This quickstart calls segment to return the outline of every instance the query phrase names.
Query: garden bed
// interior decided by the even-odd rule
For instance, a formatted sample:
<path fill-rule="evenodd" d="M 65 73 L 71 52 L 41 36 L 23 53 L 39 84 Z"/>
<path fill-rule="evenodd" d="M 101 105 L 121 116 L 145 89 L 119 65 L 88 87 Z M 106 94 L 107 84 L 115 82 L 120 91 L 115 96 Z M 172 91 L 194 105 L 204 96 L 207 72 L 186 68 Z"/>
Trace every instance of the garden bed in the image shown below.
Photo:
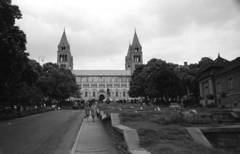
<path fill-rule="evenodd" d="M 177 110 L 164 110 L 164 108 L 161 108 L 161 112 L 153 110 L 158 106 L 142 106 L 138 104 L 109 104 L 105 105 L 100 103 L 99 109 L 104 111 L 106 114 L 113 113 L 119 113 L 121 122 L 121 124 L 137 130 L 140 140 L 140 146 L 153 154 L 165 153 L 166 154 L 176 154 L 174 153 L 183 154 L 226 154 L 229 152 L 225 151 L 206 147 L 195 142 L 185 129 L 187 127 L 203 127 L 201 126 L 215 127 L 222 126 L 219 124 L 217 124 L 218 119 L 212 119 L 209 115 L 211 114 L 211 110 L 203 110 L 202 108 L 196 109 L 198 112 L 198 114 L 191 116 L 187 116 L 181 115 L 181 112 Z M 118 109 L 125 106 L 126 107 L 132 106 L 135 107 L 131 110 L 120 110 Z M 148 112 L 134 112 L 141 107 Z"/>

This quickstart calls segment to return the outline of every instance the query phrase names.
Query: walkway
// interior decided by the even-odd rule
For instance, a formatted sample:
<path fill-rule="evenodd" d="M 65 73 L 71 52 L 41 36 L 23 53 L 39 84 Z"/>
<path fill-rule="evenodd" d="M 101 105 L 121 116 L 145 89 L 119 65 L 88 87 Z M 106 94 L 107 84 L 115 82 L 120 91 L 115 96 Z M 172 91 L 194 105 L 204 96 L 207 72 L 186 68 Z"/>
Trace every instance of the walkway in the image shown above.
<path fill-rule="evenodd" d="M 98 118 L 97 117 L 94 123 L 92 120 L 92 118 L 91 117 L 88 123 L 86 119 L 83 120 L 83 123 L 80 129 L 75 143 L 72 149 L 71 154 L 117 154 L 117 150 L 115 149 L 114 145 L 111 140 L 111 138 L 110 138 L 102 124 Z"/>

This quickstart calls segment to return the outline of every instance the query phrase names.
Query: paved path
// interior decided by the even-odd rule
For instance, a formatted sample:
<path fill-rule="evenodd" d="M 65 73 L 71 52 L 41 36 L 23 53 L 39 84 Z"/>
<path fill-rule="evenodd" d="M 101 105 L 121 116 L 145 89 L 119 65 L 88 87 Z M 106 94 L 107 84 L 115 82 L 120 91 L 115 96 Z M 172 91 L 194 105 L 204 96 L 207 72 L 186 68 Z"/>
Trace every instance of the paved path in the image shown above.
<path fill-rule="evenodd" d="M 53 111 L 35 115 L 32 116 L 14 120 L 9 122 L 0 122 L 0 154 L 66 154 L 70 153 L 83 119 L 84 111 L 76 110 L 59 110 L 57 111 Z"/>
<path fill-rule="evenodd" d="M 111 138 L 110 138 L 102 124 L 98 118 L 97 118 L 94 123 L 90 117 L 90 119 L 88 123 L 85 118 L 85 120 L 84 120 L 81 128 L 78 135 L 77 140 L 74 145 L 72 150 L 71 154 L 117 154 L 117 150 L 115 149 L 114 145 L 111 140 Z"/>

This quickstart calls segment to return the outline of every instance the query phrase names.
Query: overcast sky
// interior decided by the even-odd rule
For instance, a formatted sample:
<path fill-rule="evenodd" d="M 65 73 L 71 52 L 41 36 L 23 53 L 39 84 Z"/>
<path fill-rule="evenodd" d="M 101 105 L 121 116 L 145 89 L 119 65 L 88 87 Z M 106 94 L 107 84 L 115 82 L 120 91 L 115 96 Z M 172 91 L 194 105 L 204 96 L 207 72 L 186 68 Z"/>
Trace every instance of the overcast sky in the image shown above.
<path fill-rule="evenodd" d="M 57 63 L 57 47 L 60 41 L 65 25 L 66 36 L 69 42 L 74 61 L 74 69 L 111 70 L 121 70 L 125 68 L 125 58 L 129 44 L 133 39 L 135 26 L 143 51 L 143 60 L 146 64 L 150 59 L 155 58 L 178 64 L 182 64 L 186 61 L 189 63 L 196 63 L 203 57 L 210 57 L 215 60 L 219 52 L 220 56 L 228 60 L 232 60 L 240 56 L 240 3 L 236 0 L 12 0 L 12 4 L 18 5 L 22 13 L 23 18 L 15 23 L 27 34 L 27 50 L 30 54 L 30 58 L 38 61 L 40 55 L 45 57 L 44 63 L 49 62 Z"/>

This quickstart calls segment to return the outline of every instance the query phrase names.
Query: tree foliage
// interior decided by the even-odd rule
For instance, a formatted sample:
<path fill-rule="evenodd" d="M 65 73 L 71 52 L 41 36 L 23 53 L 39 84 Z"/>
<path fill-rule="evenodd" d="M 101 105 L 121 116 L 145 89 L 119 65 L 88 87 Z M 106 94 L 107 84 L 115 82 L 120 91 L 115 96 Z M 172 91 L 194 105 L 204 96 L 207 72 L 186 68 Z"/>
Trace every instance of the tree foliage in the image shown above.
<path fill-rule="evenodd" d="M 74 75 L 68 70 L 59 69 L 57 64 L 47 63 L 42 68 L 40 64 L 34 60 L 31 60 L 28 58 L 29 54 L 25 52 L 26 48 L 26 36 L 23 31 L 19 29 L 19 27 L 15 25 L 15 19 L 21 19 L 22 15 L 18 7 L 11 4 L 11 0 L 0 0 L 0 49 L 1 53 L 0 60 L 0 86 L 1 100 L 0 107 L 5 106 L 20 104 L 21 105 L 39 105 L 42 101 L 44 96 L 49 96 L 56 99 L 65 99 L 71 96 L 79 96 L 79 89 L 76 83 Z"/>
<path fill-rule="evenodd" d="M 175 98 L 180 94 L 179 91 L 181 91 L 180 79 L 176 73 L 173 68 L 175 68 L 173 66 L 160 59 L 151 59 L 147 64 L 142 66 L 133 73 L 132 78 L 130 85 L 129 95 L 132 97 L 147 97 L 151 99 L 156 98 Z"/>
<path fill-rule="evenodd" d="M 199 94 L 199 87 L 197 79 L 201 76 L 202 70 L 208 66 L 212 61 L 210 58 L 205 57 L 200 60 L 198 64 L 191 64 L 187 66 L 180 66 L 176 64 L 171 63 L 167 63 L 167 62 L 160 59 L 153 58 L 145 65 L 136 68 L 131 78 L 130 87 L 129 93 L 130 97 L 146 97 L 152 99 L 157 99 L 159 98 L 167 100 L 172 99 L 178 99 L 186 95 L 188 100 L 192 97 L 198 98 Z"/>
<path fill-rule="evenodd" d="M 42 74 L 39 81 L 38 85 L 45 96 L 58 100 L 63 100 L 68 98 L 72 96 L 73 97 L 79 97 L 79 88 L 76 82 L 75 77 L 70 70 L 64 69 L 60 69 L 57 64 L 49 63 L 47 63 L 43 65 L 43 69 Z"/>
<path fill-rule="evenodd" d="M 22 74 L 25 68 L 28 63 L 28 53 L 25 52 L 26 48 L 25 46 L 26 44 L 26 36 L 22 30 L 20 30 L 18 26 L 15 26 L 15 21 L 16 19 L 20 19 L 22 16 L 18 6 L 12 5 L 10 0 L 1 0 L 0 3 L 0 49 L 1 53 L 0 60 L 0 80 L 1 98 L 2 102 L 12 102 L 12 98 L 14 98 L 14 94 L 16 93 L 17 88 L 19 88 L 21 81 Z"/>

